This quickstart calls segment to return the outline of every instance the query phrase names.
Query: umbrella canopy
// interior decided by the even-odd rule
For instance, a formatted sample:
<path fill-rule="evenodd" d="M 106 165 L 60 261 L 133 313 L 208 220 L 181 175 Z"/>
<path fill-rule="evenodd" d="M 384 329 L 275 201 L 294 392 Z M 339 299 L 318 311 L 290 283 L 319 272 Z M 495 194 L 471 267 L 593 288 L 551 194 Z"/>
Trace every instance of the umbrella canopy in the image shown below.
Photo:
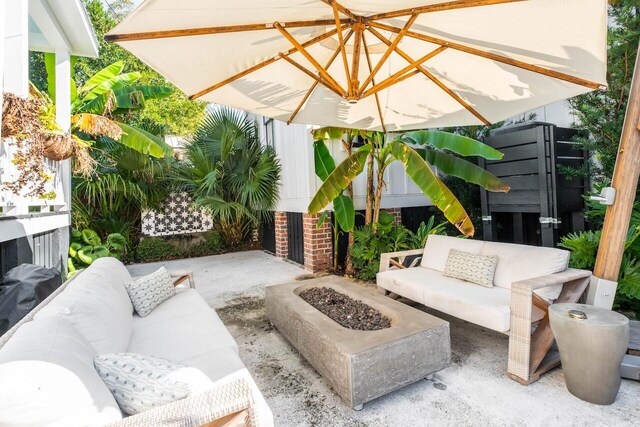
<path fill-rule="evenodd" d="M 449 126 L 486 124 L 592 90 L 606 88 L 606 52 L 607 0 L 478 0 L 456 1 L 410 0 L 254 0 L 147 0 L 105 37 L 118 43 L 169 79 L 193 99 L 201 99 L 289 122 L 389 131 Z"/>

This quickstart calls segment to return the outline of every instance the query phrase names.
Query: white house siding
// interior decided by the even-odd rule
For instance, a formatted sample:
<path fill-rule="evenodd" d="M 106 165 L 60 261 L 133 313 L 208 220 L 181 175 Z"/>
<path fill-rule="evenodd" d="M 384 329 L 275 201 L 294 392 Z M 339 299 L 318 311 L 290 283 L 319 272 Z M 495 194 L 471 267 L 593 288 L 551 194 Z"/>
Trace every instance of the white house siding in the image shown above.
<path fill-rule="evenodd" d="M 70 127 L 70 55 L 97 57 L 98 45 L 90 25 L 88 17 L 80 0 L 13 0 L 0 2 L 0 84 L 0 93 L 9 92 L 25 97 L 29 94 L 29 49 L 54 53 L 56 57 L 56 119 L 61 128 L 68 131 Z M 46 200 L 33 197 L 18 196 L 9 191 L 0 191 L 0 273 L 21 262 L 32 262 L 46 264 L 53 262 L 55 267 L 64 268 L 68 245 L 71 199 L 71 160 L 58 162 L 45 159 L 45 166 L 53 177 L 46 190 L 56 192 L 55 200 Z M 12 181 L 18 170 L 12 162 L 16 148 L 8 138 L 0 144 L 0 181 Z M 41 249 L 40 244 L 47 245 L 47 253 Z"/>

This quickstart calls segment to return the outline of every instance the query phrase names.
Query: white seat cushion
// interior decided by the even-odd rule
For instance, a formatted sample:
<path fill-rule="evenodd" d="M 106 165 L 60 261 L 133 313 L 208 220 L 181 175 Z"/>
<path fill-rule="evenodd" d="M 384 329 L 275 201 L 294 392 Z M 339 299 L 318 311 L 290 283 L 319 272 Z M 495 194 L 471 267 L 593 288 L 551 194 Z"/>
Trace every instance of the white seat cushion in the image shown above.
<path fill-rule="evenodd" d="M 429 235 L 426 243 L 421 265 L 423 267 L 442 272 L 445 270 L 447 258 L 451 249 L 455 249 L 473 254 L 480 254 L 481 250 L 485 243 L 484 241 L 467 239 L 438 235 Z"/>
<path fill-rule="evenodd" d="M 221 354 L 218 350 L 228 348 L 237 356 L 238 350 L 235 341 L 213 309 L 209 307 L 196 290 L 188 289 L 177 294 L 159 306 L 147 316 L 143 318 L 134 315 L 133 332 L 127 352 L 145 354 L 165 358 L 169 360 L 198 368 L 214 379 L 219 378 L 218 370 L 224 367 L 216 360 Z M 241 361 L 239 367 L 243 367 Z"/>
<path fill-rule="evenodd" d="M 377 285 L 380 287 L 396 294 L 420 303 L 424 303 L 424 287 L 442 283 L 446 284 L 455 282 L 459 280 L 444 276 L 440 272 L 422 267 L 415 267 L 413 268 L 390 270 L 383 272 L 377 274 Z"/>
<path fill-rule="evenodd" d="M 133 327 L 133 307 L 124 285 L 124 280 L 128 274 L 122 263 L 112 258 L 97 261 L 76 276 L 61 293 L 33 317 L 36 319 L 54 316 L 60 316 L 66 319 L 91 343 L 99 354 L 122 352 L 127 350 Z"/>
<path fill-rule="evenodd" d="M 510 290 L 497 287 L 487 288 L 453 278 L 444 276 L 441 272 L 420 267 L 406 269 L 394 270 L 378 273 L 377 278 L 377 283 L 380 287 L 450 315 L 493 330 L 504 333 L 510 329 L 510 305 L 511 295 Z M 543 313 L 533 306 L 533 320 L 539 320 Z"/>
<path fill-rule="evenodd" d="M 93 363 L 96 352 L 89 342 L 67 321 L 59 316 L 31 321 L 21 326 L 0 351 L 0 425 L 25 426 L 53 425 L 60 426 L 101 425 L 122 419 L 122 415 L 114 398 L 95 370 Z"/>
<path fill-rule="evenodd" d="M 128 352 L 150 355 L 163 358 L 199 369 L 215 382 L 227 382 L 239 377 L 245 378 L 251 387 L 256 409 L 256 415 L 259 419 L 259 425 L 267 427 L 273 425 L 273 416 L 270 410 L 253 379 L 239 357 L 237 344 L 215 312 L 195 290 L 187 289 L 177 294 L 159 306 L 146 317 L 134 316 L 134 327 Z"/>
<path fill-rule="evenodd" d="M 569 252 L 561 249 L 502 243 L 486 242 L 481 251 L 481 255 L 494 255 L 499 257 L 494 277 L 494 286 L 510 289 L 512 283 L 519 281 L 555 273 L 567 270 L 569 259 Z M 556 299 L 561 291 L 562 285 L 540 289 L 536 291 L 538 295 L 550 301 Z"/>

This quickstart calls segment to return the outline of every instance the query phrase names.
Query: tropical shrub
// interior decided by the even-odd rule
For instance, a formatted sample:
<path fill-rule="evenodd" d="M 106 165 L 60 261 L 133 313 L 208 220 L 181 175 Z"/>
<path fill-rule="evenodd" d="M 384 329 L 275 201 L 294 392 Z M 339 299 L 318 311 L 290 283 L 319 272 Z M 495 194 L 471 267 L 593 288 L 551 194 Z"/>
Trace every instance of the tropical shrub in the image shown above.
<path fill-rule="evenodd" d="M 135 257 L 136 261 L 141 262 L 170 259 L 174 258 L 180 255 L 181 251 L 174 245 L 165 239 L 158 237 L 142 238 L 136 248 Z"/>
<path fill-rule="evenodd" d="M 146 262 L 167 260 L 179 258 L 197 257 L 211 255 L 220 253 L 225 250 L 225 246 L 220 234 L 214 231 L 201 234 L 204 240 L 194 244 L 185 249 L 180 249 L 176 244 L 172 243 L 172 238 L 152 237 L 142 239 L 135 250 L 134 260 L 138 262 Z"/>
<path fill-rule="evenodd" d="M 281 168 L 278 160 L 272 148 L 261 145 L 255 124 L 248 120 L 245 114 L 228 108 L 220 108 L 214 111 L 209 112 L 185 148 L 185 159 L 176 165 L 174 179 L 176 185 L 190 194 L 196 205 L 208 209 L 215 223 L 215 230 L 219 232 L 225 244 L 229 247 L 234 247 L 249 238 L 252 230 L 258 226 L 260 222 L 270 220 L 269 212 L 274 210 L 277 203 Z"/>
<path fill-rule="evenodd" d="M 310 213 L 317 213 L 323 210 L 328 204 L 349 197 L 343 194 L 358 175 L 367 170 L 367 197 L 365 220 L 367 224 L 371 223 L 374 231 L 378 228 L 385 169 L 396 160 L 403 164 L 407 174 L 422 191 L 457 229 L 466 236 L 473 236 L 474 227 L 469 216 L 460 202 L 434 171 L 433 166 L 448 176 L 456 177 L 481 186 L 490 191 L 504 192 L 509 191 L 509 186 L 492 174 L 462 157 L 478 156 L 491 160 L 501 159 L 503 154 L 489 146 L 466 136 L 440 131 L 415 131 L 403 133 L 388 142 L 383 133 L 358 131 L 346 129 L 322 128 L 313 133 L 317 140 L 314 147 L 316 158 L 316 173 L 318 173 L 318 156 L 323 167 L 322 173 L 326 176 L 310 204 L 308 209 Z M 325 139 L 335 139 L 335 134 L 340 133 L 347 134 L 355 133 L 366 142 L 363 146 L 349 153 L 347 158 L 336 166 L 324 144 Z M 345 215 L 354 218 L 353 203 L 344 204 Z M 340 216 L 337 208 L 336 215 Z"/>
<path fill-rule="evenodd" d="M 432 234 L 444 234 L 446 222 L 434 226 L 435 218 L 431 217 L 427 223 L 422 223 L 416 233 L 412 233 L 405 226 L 393 224 L 393 216 L 381 210 L 377 230 L 371 224 L 354 228 L 354 242 L 351 253 L 356 277 L 362 280 L 373 280 L 379 271 L 381 254 L 391 252 L 422 248 L 426 243 L 427 237 Z"/>
<path fill-rule="evenodd" d="M 640 205 L 636 204 L 632 216 L 631 225 L 628 232 L 622 263 L 618 279 L 618 286 L 616 296 L 616 306 L 621 309 L 631 309 L 640 314 Z M 590 270 L 594 268 L 601 237 L 601 230 L 595 231 L 586 231 L 568 234 L 561 239 L 559 246 L 570 251 L 570 267 Z M 595 208 L 588 210 L 588 215 L 598 222 L 604 214 L 604 210 L 600 205 L 589 204 Z"/>
<path fill-rule="evenodd" d="M 104 242 L 95 230 L 89 229 L 78 230 L 74 229 L 71 233 L 71 241 L 69 249 L 69 257 L 67 265 L 69 276 L 72 276 L 79 269 L 85 268 L 92 264 L 96 259 L 104 257 L 114 257 L 118 259 L 122 258 L 125 252 L 127 244 L 125 237 L 117 233 L 108 234 Z"/>

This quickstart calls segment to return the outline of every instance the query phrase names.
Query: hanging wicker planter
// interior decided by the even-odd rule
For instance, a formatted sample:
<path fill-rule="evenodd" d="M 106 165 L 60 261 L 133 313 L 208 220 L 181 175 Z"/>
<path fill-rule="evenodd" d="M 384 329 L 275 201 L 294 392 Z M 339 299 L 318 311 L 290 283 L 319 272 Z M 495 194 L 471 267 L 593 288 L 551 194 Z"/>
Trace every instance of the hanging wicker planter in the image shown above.
<path fill-rule="evenodd" d="M 73 156 L 75 149 L 75 142 L 72 137 L 66 135 L 56 134 L 47 134 L 42 137 L 44 151 L 43 154 L 45 157 L 55 161 L 65 160 Z"/>

